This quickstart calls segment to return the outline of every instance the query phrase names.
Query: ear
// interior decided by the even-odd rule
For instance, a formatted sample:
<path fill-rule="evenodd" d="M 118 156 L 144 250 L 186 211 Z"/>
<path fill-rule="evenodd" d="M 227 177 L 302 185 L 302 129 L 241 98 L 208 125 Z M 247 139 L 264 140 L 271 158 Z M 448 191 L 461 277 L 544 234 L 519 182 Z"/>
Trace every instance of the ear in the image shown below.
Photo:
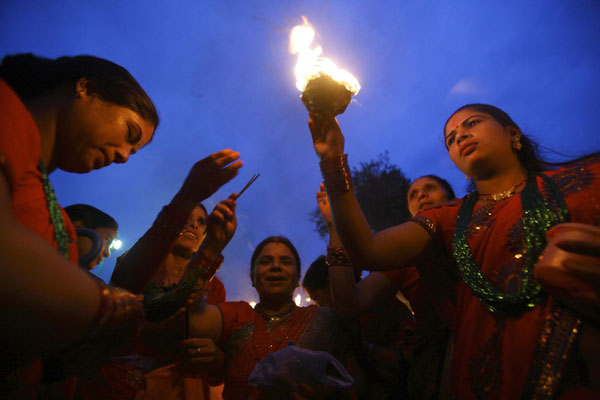
<path fill-rule="evenodd" d="M 89 88 L 90 84 L 90 82 L 87 78 L 83 77 L 76 82 L 75 87 L 75 97 L 78 98 L 82 98 L 85 96 L 89 96 L 90 94 Z"/>
<path fill-rule="evenodd" d="M 516 126 L 512 126 L 507 128 L 512 140 L 517 140 L 521 138 L 522 134 L 519 128 L 515 127 Z"/>

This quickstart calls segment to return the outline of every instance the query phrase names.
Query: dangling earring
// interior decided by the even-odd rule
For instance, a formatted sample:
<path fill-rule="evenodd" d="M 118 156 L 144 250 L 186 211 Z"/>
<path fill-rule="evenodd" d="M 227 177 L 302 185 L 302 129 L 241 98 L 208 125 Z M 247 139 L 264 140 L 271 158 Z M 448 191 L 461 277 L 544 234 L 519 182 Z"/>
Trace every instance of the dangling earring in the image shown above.
<path fill-rule="evenodd" d="M 466 180 L 470 182 L 471 179 L 469 175 L 465 175 L 466 179 Z"/>
<path fill-rule="evenodd" d="M 512 139 L 512 147 L 515 151 L 519 151 L 522 149 L 522 145 L 519 138 L 517 137 Z"/>

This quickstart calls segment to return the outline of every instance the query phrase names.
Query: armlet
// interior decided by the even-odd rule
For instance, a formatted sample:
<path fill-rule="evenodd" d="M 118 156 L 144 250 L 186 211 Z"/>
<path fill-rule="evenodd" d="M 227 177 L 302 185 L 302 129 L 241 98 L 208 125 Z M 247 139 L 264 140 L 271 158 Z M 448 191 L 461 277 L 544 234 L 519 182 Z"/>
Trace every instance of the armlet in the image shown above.
<path fill-rule="evenodd" d="M 428 218 L 422 215 L 417 215 L 408 220 L 416 223 L 419 225 L 428 232 L 429 235 L 433 237 L 438 231 L 438 225 Z"/>

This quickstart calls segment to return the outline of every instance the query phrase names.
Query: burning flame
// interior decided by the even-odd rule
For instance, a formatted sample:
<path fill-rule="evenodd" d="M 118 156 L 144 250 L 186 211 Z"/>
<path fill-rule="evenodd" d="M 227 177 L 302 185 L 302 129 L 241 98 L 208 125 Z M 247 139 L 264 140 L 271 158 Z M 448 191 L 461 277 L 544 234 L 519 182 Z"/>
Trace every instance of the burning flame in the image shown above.
<path fill-rule="evenodd" d="M 331 60 L 320 56 L 323 50 L 318 44 L 314 49 L 310 48 L 315 36 L 315 30 L 309 23 L 306 17 L 302 16 L 305 25 L 298 25 L 293 28 L 290 33 L 289 51 L 292 55 L 298 53 L 298 60 L 295 68 L 296 86 L 302 93 L 309 81 L 323 74 L 328 75 L 336 81 L 342 84 L 354 95 L 358 93 L 361 87 L 357 79 L 348 71 L 338 68 L 336 64 Z"/>

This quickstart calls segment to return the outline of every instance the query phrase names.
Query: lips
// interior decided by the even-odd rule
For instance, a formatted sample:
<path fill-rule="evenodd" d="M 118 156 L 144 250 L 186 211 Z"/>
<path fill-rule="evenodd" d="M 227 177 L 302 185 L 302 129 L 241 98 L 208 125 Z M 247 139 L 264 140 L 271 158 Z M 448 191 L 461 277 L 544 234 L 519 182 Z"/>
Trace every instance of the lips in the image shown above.
<path fill-rule="evenodd" d="M 433 202 L 429 201 L 428 201 L 421 203 L 419 206 L 419 211 L 420 211 L 425 208 L 429 208 L 429 207 L 433 206 Z"/>
<path fill-rule="evenodd" d="M 100 152 L 102 153 L 103 159 L 103 163 L 102 167 L 110 166 L 109 165 L 113 162 L 106 150 L 102 148 L 100 148 Z"/>
<path fill-rule="evenodd" d="M 287 279 L 285 277 L 281 276 L 269 276 L 265 278 L 266 281 L 271 282 L 275 282 L 275 283 L 279 282 L 283 282 Z"/>
<path fill-rule="evenodd" d="M 460 154 L 462 156 L 467 156 L 472 153 L 475 149 L 477 144 L 476 142 L 467 142 L 461 147 Z"/>
<path fill-rule="evenodd" d="M 181 233 L 182 236 L 184 236 L 193 240 L 197 240 L 198 239 L 198 235 L 192 231 L 188 230 L 183 230 Z"/>

